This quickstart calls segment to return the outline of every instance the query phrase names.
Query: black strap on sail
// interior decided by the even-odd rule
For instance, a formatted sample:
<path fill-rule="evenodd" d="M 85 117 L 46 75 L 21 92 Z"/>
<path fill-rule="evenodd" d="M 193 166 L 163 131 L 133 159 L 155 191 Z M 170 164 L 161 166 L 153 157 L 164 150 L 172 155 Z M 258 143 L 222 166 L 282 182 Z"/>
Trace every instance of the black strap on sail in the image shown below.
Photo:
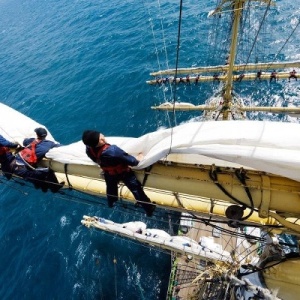
<path fill-rule="evenodd" d="M 144 177 L 142 183 L 141 183 L 144 188 L 145 185 L 147 180 L 153 165 L 149 165 L 151 166 L 146 167 L 144 173 Z"/>
<path fill-rule="evenodd" d="M 64 168 L 65 174 L 68 184 L 69 189 L 73 189 L 73 187 L 69 180 L 68 173 L 67 168 L 68 170 L 68 164 L 64 164 Z"/>

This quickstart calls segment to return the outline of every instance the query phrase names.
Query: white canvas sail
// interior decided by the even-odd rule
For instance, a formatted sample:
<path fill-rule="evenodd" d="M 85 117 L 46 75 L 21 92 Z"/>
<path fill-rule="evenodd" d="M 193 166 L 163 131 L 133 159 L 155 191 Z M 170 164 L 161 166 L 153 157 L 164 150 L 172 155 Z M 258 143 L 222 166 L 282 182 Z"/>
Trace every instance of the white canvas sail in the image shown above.
<path fill-rule="evenodd" d="M 43 125 L 30 118 L 25 115 L 2 103 L 0 103 L 0 134 L 5 138 L 11 141 L 17 142 L 21 144 L 25 138 L 35 137 L 34 129 L 38 127 L 44 127 L 48 132 L 47 139 L 50 140 L 55 141 L 52 135 L 47 128 Z"/>
<path fill-rule="evenodd" d="M 149 133 L 138 138 L 107 137 L 108 142 L 117 145 L 132 155 L 144 153 L 144 158 L 136 168 L 141 169 L 149 166 L 171 154 L 175 162 L 188 162 L 192 164 L 201 164 L 214 161 L 213 159 L 283 176 L 293 180 L 300 181 L 300 141 L 299 136 L 300 124 L 265 121 L 240 121 L 212 122 L 200 122 L 188 123 L 172 128 Z M 0 104 L 1 108 L 0 134 L 10 140 L 22 143 L 23 139 L 33 136 L 35 127 L 44 126 L 38 123 L 4 104 Z M 94 163 L 86 156 L 84 143 L 80 141 L 68 145 L 51 149 L 46 156 L 55 161 L 66 164 L 71 164 L 93 165 Z M 55 140 L 49 131 L 47 139 Z M 18 122 L 11 122 L 11 120 L 18 120 Z"/>
<path fill-rule="evenodd" d="M 205 163 L 205 157 L 216 159 L 271 173 L 289 178 L 295 180 L 300 181 L 300 138 L 299 140 L 300 125 L 295 123 L 288 123 L 264 121 L 231 121 L 219 123 L 220 122 L 201 122 L 189 123 L 170 129 L 156 131 L 137 138 L 108 137 L 107 141 L 112 144 L 116 144 L 132 155 L 136 155 L 140 152 L 144 154 L 144 158 L 136 168 L 141 169 L 151 165 L 159 160 L 163 159 L 169 154 L 179 154 L 176 158 L 177 163 L 183 157 L 192 164 L 201 164 Z M 92 164 L 85 154 L 85 148 L 81 141 L 67 146 L 53 149 L 48 153 L 47 157 L 62 163 L 67 163 Z"/>

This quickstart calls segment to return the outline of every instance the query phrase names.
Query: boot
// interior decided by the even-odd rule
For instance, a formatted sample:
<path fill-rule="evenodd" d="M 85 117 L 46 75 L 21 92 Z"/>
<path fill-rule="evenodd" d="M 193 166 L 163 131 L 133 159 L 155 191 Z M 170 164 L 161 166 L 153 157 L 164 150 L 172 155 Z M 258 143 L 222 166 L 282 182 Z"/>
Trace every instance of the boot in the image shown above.
<path fill-rule="evenodd" d="M 145 211 L 147 216 L 150 217 L 152 216 L 154 211 L 155 211 L 156 207 L 156 205 L 152 203 L 150 203 L 140 202 L 141 205 Z"/>

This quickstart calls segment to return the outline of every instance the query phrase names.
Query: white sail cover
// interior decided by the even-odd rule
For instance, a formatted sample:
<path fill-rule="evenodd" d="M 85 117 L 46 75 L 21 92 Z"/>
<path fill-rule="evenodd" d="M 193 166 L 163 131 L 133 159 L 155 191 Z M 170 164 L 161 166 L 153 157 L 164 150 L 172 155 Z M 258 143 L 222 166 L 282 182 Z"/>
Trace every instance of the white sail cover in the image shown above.
<path fill-rule="evenodd" d="M 0 103 L 0 133 L 3 137 L 12 142 L 17 142 L 21 144 L 25 138 L 29 138 L 36 137 L 34 130 L 36 128 L 41 127 L 45 128 L 48 132 L 47 139 L 55 141 L 53 137 L 47 128 L 43 125 L 35 121 L 21 113 L 15 110 L 10 107 Z"/>
<path fill-rule="evenodd" d="M 228 162 L 263 171 L 283 176 L 300 182 L 300 124 L 268 121 L 208 121 L 188 123 L 169 129 L 161 130 L 144 135 L 138 138 L 106 137 L 108 143 L 117 145 L 130 154 L 135 156 L 142 152 L 144 158 L 136 168 L 141 169 L 151 165 L 159 160 L 165 159 L 170 153 L 176 161 L 184 161 L 193 164 L 206 164 L 208 158 L 210 163 L 217 161 Z M 1 103 L 0 122 L 0 134 L 11 140 L 21 141 L 25 137 L 32 136 L 34 128 L 41 125 Z M 95 164 L 85 155 L 85 145 L 80 141 L 75 143 L 50 150 L 46 157 L 62 163 L 75 164 Z M 53 139 L 50 132 L 48 138 Z"/>

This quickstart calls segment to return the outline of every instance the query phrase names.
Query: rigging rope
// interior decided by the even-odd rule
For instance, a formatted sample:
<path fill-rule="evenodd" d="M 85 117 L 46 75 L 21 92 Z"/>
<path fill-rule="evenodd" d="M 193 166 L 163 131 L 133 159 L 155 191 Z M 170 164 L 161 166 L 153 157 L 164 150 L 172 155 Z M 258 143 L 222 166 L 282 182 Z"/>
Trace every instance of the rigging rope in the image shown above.
<path fill-rule="evenodd" d="M 280 53 L 285 46 L 296 30 L 300 23 L 300 19 L 298 17 L 298 22 L 294 29 L 293 29 L 291 33 L 288 37 L 285 42 L 279 50 L 277 54 L 275 56 L 274 61 L 275 59 Z"/>
<path fill-rule="evenodd" d="M 153 18 L 152 20 L 151 14 L 149 9 L 146 9 L 146 5 L 144 0 L 144 6 L 147 11 L 148 12 L 150 25 L 153 39 L 154 41 L 154 45 L 157 62 L 158 68 L 160 70 L 162 69 L 162 65 L 160 61 L 158 48 L 158 44 L 154 29 Z M 164 26 L 161 18 L 160 20 L 161 31 L 162 33 L 163 47 L 165 56 L 165 60 L 167 67 L 168 70 L 169 68 L 169 62 L 167 50 L 165 34 L 164 33 Z M 166 90 L 162 86 L 161 90 L 163 97 L 164 102 L 167 102 Z M 161 5 L 159 0 L 156 2 L 158 3 L 159 15 L 162 16 L 163 14 L 161 9 Z M 167 110 L 166 114 L 169 127 L 171 127 L 171 120 L 168 112 Z M 171 95 L 173 92 L 173 87 L 170 81 L 169 83 L 169 88 L 171 92 Z"/>
<path fill-rule="evenodd" d="M 241 233 L 237 234 L 233 231 L 220 228 L 223 232 L 227 232 L 231 237 L 236 236 L 246 237 L 246 235 Z M 87 202 L 85 204 L 95 205 L 96 204 L 104 204 L 97 201 L 93 201 L 95 202 L 93 204 L 91 200 L 89 203 L 87 199 L 81 199 L 78 197 L 76 197 L 82 201 L 77 201 L 81 203 Z M 209 222 L 210 224 L 206 221 L 207 222 L 203 222 L 207 225 L 211 225 L 210 226 L 214 228 L 215 226 L 217 229 L 217 226 L 212 225 L 211 222 L 216 222 L 221 223 L 220 220 L 214 220 L 210 219 Z M 64 195 L 66 195 L 67 194 L 61 193 L 59 194 Z M 64 200 L 72 200 L 68 198 Z M 124 212 L 124 209 L 120 210 L 120 211 Z M 70 197 L 72 198 L 76 198 L 73 196 L 72 196 Z M 127 210 L 127 213 L 131 212 L 130 211 Z M 137 211 L 133 209 L 132 209 L 132 211 Z M 168 222 L 170 222 L 170 219 L 168 219 Z M 118 208 L 119 209 L 121 206 L 118 207 Z M 171 215 L 170 212 L 169 215 Z M 97 197 L 92 197 L 95 198 Z M 165 223 L 167 222 L 166 220 Z M 68 196 L 70 196 L 69 194 Z M 175 213 L 174 214 L 175 216 Z"/>
<path fill-rule="evenodd" d="M 181 30 L 182 16 L 183 4 L 183 0 L 180 0 L 180 10 L 179 15 L 178 30 L 177 41 L 176 58 L 176 62 L 174 78 L 174 84 L 173 103 L 172 116 L 173 114 L 173 123 L 171 128 L 171 132 L 170 139 L 171 137 L 170 144 L 170 145 L 168 153 L 169 155 L 171 152 L 171 151 L 173 140 L 173 127 L 176 126 L 176 115 L 175 111 L 176 93 L 176 84 L 177 86 L 176 80 L 178 72 L 179 59 L 180 43 Z"/>
<path fill-rule="evenodd" d="M 236 177 L 241 181 L 241 182 L 244 186 L 248 197 L 249 197 L 250 202 L 250 206 L 244 203 L 236 198 L 227 191 L 218 181 L 217 175 L 217 171 L 216 170 L 212 170 L 208 173 L 210 177 L 220 190 L 226 195 L 234 201 L 242 206 L 243 209 L 247 208 L 246 207 L 250 208 L 250 211 L 248 215 L 238 220 L 245 220 L 250 217 L 253 213 L 254 209 L 254 205 L 253 202 L 252 197 L 246 184 L 244 175 L 240 175 Z"/>
<path fill-rule="evenodd" d="M 119 298 L 118 297 L 117 286 L 117 261 L 114 255 L 113 263 L 114 263 L 115 283 L 115 299 Z"/>
<path fill-rule="evenodd" d="M 262 27 L 262 25 L 263 25 L 271 4 L 271 1 L 269 1 L 266 9 L 261 22 L 259 28 L 257 32 L 251 48 L 246 61 L 245 66 L 248 65 L 249 60 L 255 45 L 256 45 L 257 39 L 258 39 L 258 35 Z M 244 73 L 245 69 L 245 67 L 243 71 L 242 73 Z"/>
<path fill-rule="evenodd" d="M 259 28 L 255 36 L 255 38 L 252 44 L 252 46 L 248 55 L 245 65 L 246 66 L 248 65 L 252 52 L 257 43 L 258 36 L 261 30 L 265 20 L 268 12 L 270 8 L 271 2 L 270 0 L 267 5 L 267 7 L 263 16 L 262 20 L 261 20 Z M 290 34 L 287 38 L 284 43 L 281 47 L 277 52 L 277 53 L 274 57 L 273 61 L 270 63 L 266 69 L 267 70 L 271 69 L 274 62 L 289 41 L 291 37 L 292 37 L 300 23 L 300 19 L 298 17 L 298 22 L 296 26 L 295 26 Z M 244 73 L 245 71 L 245 67 L 244 70 L 241 72 Z"/>

